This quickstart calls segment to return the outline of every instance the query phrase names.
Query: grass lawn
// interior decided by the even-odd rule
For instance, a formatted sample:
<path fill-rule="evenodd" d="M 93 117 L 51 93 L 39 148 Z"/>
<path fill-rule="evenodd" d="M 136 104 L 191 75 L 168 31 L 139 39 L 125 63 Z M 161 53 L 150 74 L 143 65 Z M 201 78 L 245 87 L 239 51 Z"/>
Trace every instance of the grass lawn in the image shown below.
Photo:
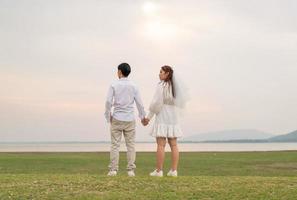
<path fill-rule="evenodd" d="M 109 153 L 0 153 L 0 199 L 105 199 L 203 199 L 207 200 L 216 199 L 221 200 L 226 199 L 258 199 L 293 200 L 297 199 L 297 151 L 292 151 L 282 152 L 232 152 L 216 153 L 212 152 L 204 153 L 180 153 L 179 178 L 167 177 L 160 178 L 147 176 L 155 167 L 155 160 L 154 153 L 137 153 L 137 164 L 136 177 L 127 177 L 126 170 L 126 158 L 125 153 L 121 153 L 119 177 L 106 177 L 109 158 Z M 166 173 L 170 166 L 170 154 L 167 152 L 164 172 Z"/>

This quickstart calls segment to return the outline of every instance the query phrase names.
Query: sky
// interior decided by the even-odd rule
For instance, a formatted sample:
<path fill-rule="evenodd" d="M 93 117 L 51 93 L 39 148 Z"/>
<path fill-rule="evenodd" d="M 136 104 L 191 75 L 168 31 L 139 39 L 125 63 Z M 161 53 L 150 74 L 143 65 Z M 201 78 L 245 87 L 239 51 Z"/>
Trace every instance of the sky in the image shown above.
<path fill-rule="evenodd" d="M 0 0 L 0 142 L 57 141 L 110 141 L 109 127 L 104 118 L 104 108 L 107 91 L 110 84 L 117 79 L 116 73 L 118 64 L 128 62 L 132 68 L 130 79 L 137 84 L 147 111 L 157 83 L 160 67 L 166 64 L 171 66 L 184 80 L 188 86 L 191 97 L 181 124 L 185 136 L 232 129 L 254 129 L 273 134 L 283 134 L 297 130 L 297 2 L 293 0 L 225 0 L 188 0 L 184 1 L 170 0 L 149 1 L 135 0 L 110 1 L 90 0 L 85 1 L 71 0 L 48 0 L 44 1 L 32 0 Z M 154 140 L 149 135 L 150 126 L 142 127 L 136 111 L 137 129 L 137 141 Z"/>

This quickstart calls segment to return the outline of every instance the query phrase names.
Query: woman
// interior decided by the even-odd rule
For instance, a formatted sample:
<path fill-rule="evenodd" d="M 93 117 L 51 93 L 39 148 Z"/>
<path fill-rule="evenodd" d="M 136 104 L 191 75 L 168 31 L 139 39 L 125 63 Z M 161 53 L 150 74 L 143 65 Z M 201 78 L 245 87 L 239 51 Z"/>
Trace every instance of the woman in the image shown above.
<path fill-rule="evenodd" d="M 180 109 L 184 107 L 186 100 L 180 84 L 176 79 L 173 69 L 169 66 L 163 66 L 160 71 L 159 77 L 161 81 L 157 86 L 157 88 L 149 109 L 150 111 L 147 117 L 147 122 L 149 122 L 155 114 L 155 122 L 150 133 L 152 137 L 156 137 L 157 147 L 156 158 L 156 169 L 149 176 L 156 176 L 163 177 L 163 166 L 165 155 L 165 151 L 166 139 L 167 139 L 171 149 L 171 168 L 167 175 L 168 176 L 177 176 L 177 170 L 179 158 L 179 152 L 177 144 L 177 138 L 182 136 L 182 132 L 179 125 L 179 113 Z"/>

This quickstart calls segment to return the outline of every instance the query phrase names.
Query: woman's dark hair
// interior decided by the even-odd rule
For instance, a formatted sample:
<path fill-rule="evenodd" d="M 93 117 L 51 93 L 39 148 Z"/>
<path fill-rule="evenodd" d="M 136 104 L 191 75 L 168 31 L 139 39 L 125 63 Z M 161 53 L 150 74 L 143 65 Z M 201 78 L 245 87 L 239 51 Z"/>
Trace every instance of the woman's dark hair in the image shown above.
<path fill-rule="evenodd" d="M 122 72 L 123 76 L 128 77 L 131 71 L 130 65 L 127 63 L 122 63 L 118 66 L 118 70 L 120 70 Z"/>
<path fill-rule="evenodd" d="M 166 79 L 163 81 L 168 82 L 172 89 L 172 94 L 175 99 L 175 92 L 174 88 L 173 79 L 172 81 L 174 71 L 173 71 L 172 67 L 171 67 L 167 65 L 164 66 L 160 68 L 166 73 L 168 73 L 168 75 Z"/>

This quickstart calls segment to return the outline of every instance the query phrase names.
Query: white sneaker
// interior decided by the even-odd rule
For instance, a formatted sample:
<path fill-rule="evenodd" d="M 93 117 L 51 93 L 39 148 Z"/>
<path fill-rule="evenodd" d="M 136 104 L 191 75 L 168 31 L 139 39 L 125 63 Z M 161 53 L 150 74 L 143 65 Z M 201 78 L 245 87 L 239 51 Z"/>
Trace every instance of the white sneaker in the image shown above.
<path fill-rule="evenodd" d="M 171 169 L 167 174 L 167 176 L 177 177 L 177 170 L 172 171 Z"/>
<path fill-rule="evenodd" d="M 149 176 L 163 177 L 163 172 L 161 169 L 158 173 L 157 169 L 155 170 L 149 174 L 151 175 Z"/>
<path fill-rule="evenodd" d="M 129 178 L 130 177 L 134 177 L 135 175 L 134 171 L 133 170 L 129 170 L 128 173 Z"/>
<path fill-rule="evenodd" d="M 107 176 L 116 176 L 117 175 L 117 171 L 113 170 L 112 170 L 108 172 Z"/>

